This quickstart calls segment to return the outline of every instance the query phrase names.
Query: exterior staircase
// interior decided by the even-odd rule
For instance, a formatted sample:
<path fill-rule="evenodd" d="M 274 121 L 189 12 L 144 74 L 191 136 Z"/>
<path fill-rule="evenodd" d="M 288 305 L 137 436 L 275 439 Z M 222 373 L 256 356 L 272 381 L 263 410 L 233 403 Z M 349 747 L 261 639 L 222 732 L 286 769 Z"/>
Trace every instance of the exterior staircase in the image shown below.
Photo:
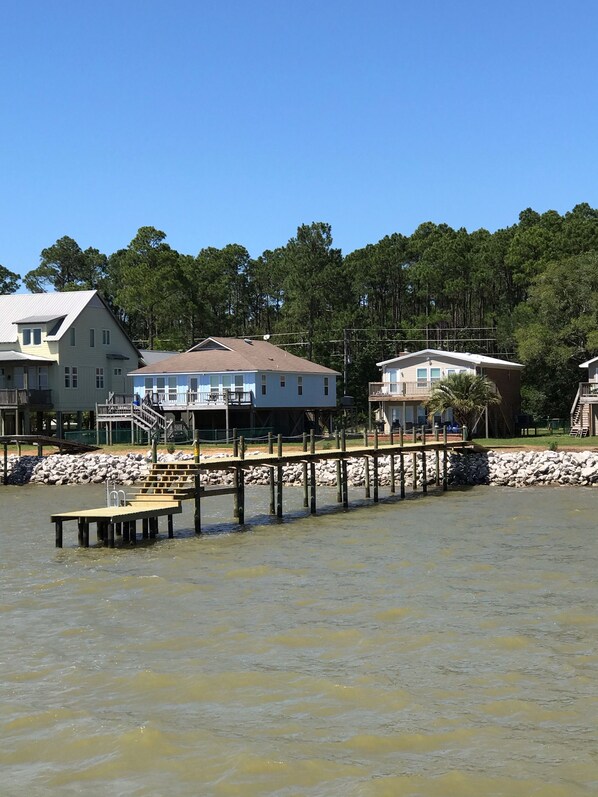
<path fill-rule="evenodd" d="M 150 438 L 162 439 L 166 442 L 170 439 L 174 431 L 174 422 L 172 418 L 166 418 L 160 409 L 148 402 L 137 403 L 133 401 L 123 401 L 123 397 L 110 394 L 107 403 L 96 405 L 96 424 L 118 422 L 132 422 L 138 428 L 146 432 Z"/>
<path fill-rule="evenodd" d="M 581 392 L 579 388 L 572 406 L 570 420 L 571 418 L 571 427 L 570 432 L 571 436 L 582 437 L 588 436 L 590 432 L 590 404 L 581 400 Z"/>

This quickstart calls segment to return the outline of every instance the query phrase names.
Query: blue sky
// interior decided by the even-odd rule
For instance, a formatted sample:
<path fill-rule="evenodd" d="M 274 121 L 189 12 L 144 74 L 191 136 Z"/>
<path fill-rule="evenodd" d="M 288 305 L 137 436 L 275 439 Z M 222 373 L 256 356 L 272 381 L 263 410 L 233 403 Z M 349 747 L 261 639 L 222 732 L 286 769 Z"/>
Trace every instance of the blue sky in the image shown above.
<path fill-rule="evenodd" d="M 598 207 L 597 3 L 588 2 L 464 2 L 260 0 L 103 0 L 102 4 L 85 0 L 3 1 L 0 34 L 0 98 L 3 122 L 0 128 L 0 264 L 22 274 L 38 265 L 40 251 L 65 234 L 108 253 L 127 245 L 142 224 L 164 229 L 173 248 L 195 255 L 202 247 L 244 244 L 253 256 L 287 242 L 300 223 L 331 222 L 335 243 L 346 253 L 396 231 L 409 234 L 424 220 L 492 230 L 515 223 L 522 208 L 565 212 L 581 201 Z"/>

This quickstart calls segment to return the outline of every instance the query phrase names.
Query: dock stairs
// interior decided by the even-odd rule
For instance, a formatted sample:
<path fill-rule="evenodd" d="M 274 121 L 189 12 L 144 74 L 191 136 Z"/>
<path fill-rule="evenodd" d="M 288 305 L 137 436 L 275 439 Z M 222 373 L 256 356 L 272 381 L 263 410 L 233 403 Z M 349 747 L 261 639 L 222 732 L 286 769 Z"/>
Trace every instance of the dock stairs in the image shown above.
<path fill-rule="evenodd" d="M 153 463 L 147 476 L 129 498 L 129 503 L 149 502 L 153 501 L 162 502 L 170 500 L 177 502 L 195 498 L 195 477 L 198 469 L 195 464 L 187 462 L 171 462 L 169 463 Z"/>

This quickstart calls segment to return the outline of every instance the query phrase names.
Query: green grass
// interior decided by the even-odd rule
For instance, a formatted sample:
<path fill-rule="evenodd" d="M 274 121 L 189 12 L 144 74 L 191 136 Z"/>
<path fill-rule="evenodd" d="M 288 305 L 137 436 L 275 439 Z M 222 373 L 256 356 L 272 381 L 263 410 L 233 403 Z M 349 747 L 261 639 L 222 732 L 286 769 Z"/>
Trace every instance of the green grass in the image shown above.
<path fill-rule="evenodd" d="M 474 438 L 474 442 L 488 448 L 519 448 L 526 447 L 542 449 L 556 448 L 557 449 L 571 448 L 588 449 L 598 447 L 598 437 L 584 437 L 586 438 L 573 437 L 568 434 L 563 433 L 551 434 L 547 432 L 543 433 L 539 431 L 537 436 L 533 435 L 523 437 L 507 438 Z"/>

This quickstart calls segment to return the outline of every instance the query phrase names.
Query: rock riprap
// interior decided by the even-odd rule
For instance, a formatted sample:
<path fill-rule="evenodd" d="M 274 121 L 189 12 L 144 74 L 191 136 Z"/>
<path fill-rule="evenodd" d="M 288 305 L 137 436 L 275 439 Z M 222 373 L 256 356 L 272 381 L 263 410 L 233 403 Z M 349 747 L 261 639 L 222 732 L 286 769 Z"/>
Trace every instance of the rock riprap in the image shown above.
<path fill-rule="evenodd" d="M 490 451 L 480 452 L 452 453 L 449 457 L 449 483 L 463 485 L 485 484 L 518 487 L 552 484 L 590 486 L 598 483 L 598 452 L 588 451 L 563 452 L 549 451 Z M 37 483 L 50 485 L 99 484 L 108 481 L 127 486 L 137 484 L 145 478 L 150 467 L 151 457 L 136 452 L 121 456 L 107 454 L 32 456 L 18 457 L 12 454 L 8 458 L 8 479 L 11 484 Z M 336 465 L 334 461 L 323 461 L 316 465 L 316 476 L 319 486 L 332 486 L 336 484 Z M 351 486 L 363 486 L 367 477 L 364 459 L 355 459 L 348 463 L 348 476 Z M 246 485 L 266 485 L 269 480 L 269 467 L 257 467 L 247 470 Z M 284 466 L 284 482 L 289 485 L 302 484 L 303 472 L 302 465 L 298 463 Z M 232 484 L 232 474 L 223 469 L 206 474 L 205 482 L 211 484 Z M 390 461 L 388 456 L 379 456 L 379 479 L 382 486 L 390 484 Z M 192 461 L 193 455 L 186 452 L 159 455 L 159 462 Z M 430 485 L 435 479 L 435 456 L 428 452 L 426 480 Z M 412 454 L 406 454 L 404 458 L 406 483 L 409 488 L 412 484 Z M 417 454 L 418 486 L 422 484 L 422 458 Z M 215 455 L 202 456 L 202 461 L 228 458 Z M 397 485 L 399 479 L 398 456 L 395 470 Z"/>

